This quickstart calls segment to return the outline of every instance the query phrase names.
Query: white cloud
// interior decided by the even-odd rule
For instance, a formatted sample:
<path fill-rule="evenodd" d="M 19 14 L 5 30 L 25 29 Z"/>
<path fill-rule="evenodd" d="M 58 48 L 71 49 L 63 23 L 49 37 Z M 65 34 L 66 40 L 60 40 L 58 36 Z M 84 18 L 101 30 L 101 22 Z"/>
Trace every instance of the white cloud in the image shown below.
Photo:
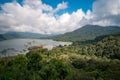
<path fill-rule="evenodd" d="M 119 20 L 120 22 L 120 0 L 96 0 L 93 5 L 93 10 L 92 15 L 94 16 L 93 20 L 93 24 L 104 25 L 102 26 L 107 25 L 120 25 Z"/>
<path fill-rule="evenodd" d="M 67 8 L 68 6 L 67 7 L 67 2 L 61 2 L 63 3 L 59 3 L 56 8 L 51 10 L 49 14 L 52 15 L 55 13 L 60 12 L 58 11 L 63 10 Z"/>
<path fill-rule="evenodd" d="M 75 29 L 79 28 L 84 25 L 89 24 L 106 25 L 120 25 L 119 20 L 120 22 L 120 0 L 96 0 L 93 5 L 93 9 L 92 11 L 88 10 L 86 14 L 81 10 L 83 9 L 78 9 L 78 10 L 71 13 L 72 14 L 67 13 L 67 12 L 61 15 L 58 15 L 57 19 L 54 15 L 54 13 L 59 12 L 59 11 L 67 8 L 68 7 L 67 2 L 63 2 L 57 5 L 58 6 L 54 9 L 52 6 L 45 4 L 43 4 L 42 1 L 38 0 L 24 0 L 24 3 L 22 7 L 18 2 L 7 3 L 2 5 L 2 11 L 0 14 L 0 32 L 14 31 L 31 32 L 46 34 L 56 34 L 63 33 L 75 30 Z M 46 11 L 48 12 L 45 12 Z"/>
<path fill-rule="evenodd" d="M 24 0 L 24 6 L 28 6 L 33 9 L 37 10 L 37 9 L 41 10 L 50 11 L 54 9 L 50 6 L 45 4 L 43 4 L 41 0 Z"/>
<path fill-rule="evenodd" d="M 58 4 L 56 10 L 55 8 L 55 12 L 60 10 L 65 9 L 68 7 L 66 2 L 61 2 L 63 3 Z"/>
<path fill-rule="evenodd" d="M 65 2 L 61 2 L 63 3 L 58 4 L 57 8 L 53 9 L 51 6 L 44 4 L 42 4 L 42 2 L 38 0 L 31 1 L 29 0 L 25 0 L 23 6 L 19 5 L 21 4 L 15 3 L 7 3 L 2 6 L 3 11 L 4 12 L 0 13 L 0 23 L 3 23 L 0 26 L 2 30 L 9 31 L 21 31 L 26 32 L 24 31 L 33 32 L 40 33 L 45 34 L 45 33 L 49 34 L 54 33 L 65 33 L 66 31 L 70 31 L 76 28 L 73 27 L 76 27 L 78 22 L 78 20 L 80 20 L 84 14 L 81 9 L 77 11 L 72 13 L 73 14 L 65 13 L 59 16 L 58 16 L 57 20 L 56 17 L 54 15 L 50 15 L 48 14 L 52 12 L 54 13 L 60 10 L 67 8 L 67 3 Z M 48 13 L 44 13 L 43 10 L 46 10 L 50 12 Z M 8 27 L 7 28 L 7 29 L 4 28 Z"/>

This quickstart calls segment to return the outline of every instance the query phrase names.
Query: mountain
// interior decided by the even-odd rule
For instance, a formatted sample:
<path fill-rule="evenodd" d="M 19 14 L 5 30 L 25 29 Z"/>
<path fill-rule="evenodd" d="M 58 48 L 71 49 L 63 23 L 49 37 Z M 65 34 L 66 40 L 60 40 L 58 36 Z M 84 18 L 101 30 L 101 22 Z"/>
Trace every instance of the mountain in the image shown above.
<path fill-rule="evenodd" d="M 95 25 L 86 25 L 72 32 L 69 32 L 64 34 L 58 35 L 59 36 L 52 38 L 55 40 L 70 41 L 79 41 L 92 40 L 99 36 L 112 34 L 116 33 L 120 33 L 120 27 L 116 26 L 104 26 L 106 27 Z"/>
<path fill-rule="evenodd" d="M 3 40 L 17 38 L 51 38 L 55 40 L 68 41 L 80 41 L 93 40 L 97 37 L 100 36 L 112 34 L 116 33 L 120 33 L 120 27 L 116 26 L 106 26 L 104 27 L 96 25 L 88 25 L 84 26 L 74 31 L 59 35 L 48 35 L 35 33 L 25 32 L 8 32 L 4 34 L 0 34 L 0 41 Z"/>
<path fill-rule="evenodd" d="M 25 32 L 8 32 L 4 34 L 0 34 L 0 41 L 9 39 L 20 38 L 46 38 L 50 36 L 50 37 L 55 35 L 47 35 L 35 33 Z"/>

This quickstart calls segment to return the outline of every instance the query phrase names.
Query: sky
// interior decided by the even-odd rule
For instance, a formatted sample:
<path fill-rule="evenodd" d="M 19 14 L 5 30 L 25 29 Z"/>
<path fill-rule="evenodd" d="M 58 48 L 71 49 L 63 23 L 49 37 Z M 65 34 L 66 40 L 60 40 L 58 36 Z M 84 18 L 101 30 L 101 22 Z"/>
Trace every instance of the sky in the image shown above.
<path fill-rule="evenodd" d="M 61 34 L 75 30 L 82 27 L 83 26 L 89 24 L 93 25 L 110 26 L 120 26 L 120 0 L 0 0 L 0 34 L 11 31 L 22 32 L 30 32 L 44 34 Z"/>

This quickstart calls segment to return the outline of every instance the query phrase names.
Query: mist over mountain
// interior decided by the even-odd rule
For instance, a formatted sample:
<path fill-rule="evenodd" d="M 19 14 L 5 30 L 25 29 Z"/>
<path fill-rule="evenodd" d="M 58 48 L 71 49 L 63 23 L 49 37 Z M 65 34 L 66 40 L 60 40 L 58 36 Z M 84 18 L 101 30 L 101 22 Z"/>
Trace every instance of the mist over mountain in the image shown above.
<path fill-rule="evenodd" d="M 48 38 L 56 40 L 69 41 L 79 41 L 92 40 L 99 36 L 107 35 L 111 34 L 120 33 L 120 27 L 118 26 L 106 26 L 102 27 L 104 26 L 92 25 L 86 25 L 74 31 L 65 33 L 65 34 L 56 35 L 54 34 L 41 34 L 37 33 L 25 32 L 8 32 L 4 34 L 0 34 L 0 40 L 12 39 L 17 38 Z"/>
<path fill-rule="evenodd" d="M 4 40 L 18 38 L 45 38 L 49 37 L 54 36 L 54 34 L 48 35 L 50 34 L 41 34 L 37 33 L 25 32 L 8 32 L 4 34 L 0 34 L 0 40 Z"/>

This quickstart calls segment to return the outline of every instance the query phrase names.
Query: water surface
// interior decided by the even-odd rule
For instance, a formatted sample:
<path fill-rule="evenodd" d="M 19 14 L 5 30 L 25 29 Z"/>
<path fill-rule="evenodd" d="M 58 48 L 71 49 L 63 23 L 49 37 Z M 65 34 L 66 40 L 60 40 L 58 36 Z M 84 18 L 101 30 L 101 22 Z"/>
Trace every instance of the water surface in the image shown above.
<path fill-rule="evenodd" d="M 19 54 L 26 54 L 24 53 L 28 52 L 27 48 L 32 46 L 43 45 L 45 45 L 42 47 L 47 48 L 50 50 L 54 47 L 61 45 L 63 46 L 64 45 L 68 45 L 73 44 L 71 42 L 67 42 L 55 41 L 48 39 L 10 39 L 12 40 L 8 40 L 0 41 L 0 57 L 11 56 L 13 56 Z"/>

